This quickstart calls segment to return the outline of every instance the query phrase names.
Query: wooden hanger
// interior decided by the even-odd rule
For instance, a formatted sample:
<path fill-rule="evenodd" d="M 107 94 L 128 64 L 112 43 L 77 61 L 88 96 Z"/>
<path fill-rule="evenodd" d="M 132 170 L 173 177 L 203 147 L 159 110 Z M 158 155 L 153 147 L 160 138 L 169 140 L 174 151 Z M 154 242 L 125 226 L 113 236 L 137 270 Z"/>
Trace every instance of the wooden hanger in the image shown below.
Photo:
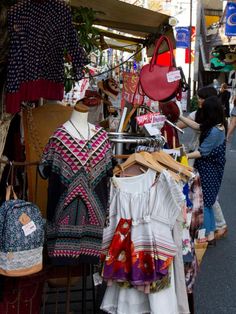
<path fill-rule="evenodd" d="M 171 156 L 166 153 L 162 151 L 158 151 L 160 152 L 153 152 L 152 154 L 153 158 L 163 165 L 167 167 L 171 170 L 181 175 L 182 179 L 184 179 L 184 177 L 191 178 L 193 177 L 193 173 L 189 170 L 192 168 L 184 165 L 183 165 L 177 161 L 174 160 Z"/>
<path fill-rule="evenodd" d="M 159 173 L 163 171 L 163 167 L 157 164 L 152 164 L 145 159 L 140 153 L 135 153 L 131 155 L 130 156 L 125 162 L 120 165 L 115 167 L 113 171 L 113 174 L 116 175 L 120 173 L 131 166 L 135 164 L 138 164 L 147 168 L 153 169 Z"/>
<path fill-rule="evenodd" d="M 135 153 L 131 155 L 130 156 L 125 162 L 119 165 L 114 168 L 113 173 L 115 175 L 117 175 L 124 171 L 128 168 L 135 164 L 139 164 L 141 166 L 152 169 L 159 173 L 163 172 L 164 170 L 168 170 L 168 171 L 173 178 L 174 179 L 178 182 L 182 179 L 179 175 L 172 171 L 168 169 L 167 169 L 156 161 L 155 161 L 150 153 L 146 152 L 141 152 L 139 153 Z"/>
<path fill-rule="evenodd" d="M 182 179 L 178 174 L 165 167 L 159 163 L 159 162 L 154 159 L 151 153 L 147 152 L 143 152 L 145 151 L 139 153 L 149 162 L 154 165 L 158 165 L 159 168 L 160 166 L 161 171 L 158 172 L 161 172 L 165 170 L 167 170 L 169 172 L 173 179 L 174 179 L 178 182 Z"/>
<path fill-rule="evenodd" d="M 174 160 L 174 162 L 190 172 L 193 172 L 193 168 L 189 166 L 185 165 L 182 164 L 174 159 L 168 154 L 161 150 L 158 152 L 162 155 L 168 160 L 173 162 Z"/>

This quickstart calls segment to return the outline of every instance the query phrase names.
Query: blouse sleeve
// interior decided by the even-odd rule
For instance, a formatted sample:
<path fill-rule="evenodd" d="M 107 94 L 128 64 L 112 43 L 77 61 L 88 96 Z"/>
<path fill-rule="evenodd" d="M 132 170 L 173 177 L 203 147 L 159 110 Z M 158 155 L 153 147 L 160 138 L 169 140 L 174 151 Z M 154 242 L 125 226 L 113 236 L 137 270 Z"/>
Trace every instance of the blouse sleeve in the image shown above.
<path fill-rule="evenodd" d="M 169 225 L 172 230 L 177 218 L 180 214 L 185 203 L 185 197 L 184 197 L 182 184 L 175 181 L 167 171 L 163 171 L 160 175 L 156 188 L 155 198 L 154 202 L 155 206 L 153 206 L 157 209 L 156 216 L 157 214 L 157 219 Z"/>
<path fill-rule="evenodd" d="M 218 130 L 215 126 L 201 144 L 199 148 L 199 152 L 201 153 L 201 156 L 208 156 L 211 152 L 211 151 L 222 143 L 224 139 L 224 133 L 222 133 L 223 131 Z"/>

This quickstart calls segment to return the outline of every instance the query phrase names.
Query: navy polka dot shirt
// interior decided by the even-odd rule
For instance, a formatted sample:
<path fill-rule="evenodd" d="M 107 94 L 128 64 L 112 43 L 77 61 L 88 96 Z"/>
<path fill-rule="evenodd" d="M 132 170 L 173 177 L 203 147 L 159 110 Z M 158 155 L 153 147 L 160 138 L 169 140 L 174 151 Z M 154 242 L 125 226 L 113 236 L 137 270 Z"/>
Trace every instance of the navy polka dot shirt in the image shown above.
<path fill-rule="evenodd" d="M 33 101 L 37 100 L 41 97 L 48 99 L 62 100 L 64 88 L 64 54 L 65 48 L 71 59 L 76 80 L 83 78 L 83 68 L 87 61 L 87 57 L 83 48 L 79 45 L 76 31 L 73 26 L 70 8 L 63 0 L 20 0 L 18 3 L 10 8 L 8 14 L 8 28 L 10 36 L 10 47 L 8 59 L 6 90 L 6 108 L 7 112 L 14 113 L 19 112 L 21 101 Z"/>

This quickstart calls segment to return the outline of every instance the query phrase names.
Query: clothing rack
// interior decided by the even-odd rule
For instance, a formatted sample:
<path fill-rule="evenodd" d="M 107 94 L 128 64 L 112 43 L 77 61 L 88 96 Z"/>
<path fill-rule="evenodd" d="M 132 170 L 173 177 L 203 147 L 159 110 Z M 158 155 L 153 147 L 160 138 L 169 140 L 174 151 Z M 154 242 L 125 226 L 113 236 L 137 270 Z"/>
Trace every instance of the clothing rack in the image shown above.
<path fill-rule="evenodd" d="M 155 146 L 161 148 L 163 147 L 165 143 L 165 139 L 164 137 L 160 135 L 154 136 L 144 136 L 143 134 L 139 134 L 114 132 L 108 132 L 108 134 L 110 142 L 114 143 L 114 154 L 117 155 L 121 155 L 123 154 L 124 144 L 133 144 L 140 145 Z"/>

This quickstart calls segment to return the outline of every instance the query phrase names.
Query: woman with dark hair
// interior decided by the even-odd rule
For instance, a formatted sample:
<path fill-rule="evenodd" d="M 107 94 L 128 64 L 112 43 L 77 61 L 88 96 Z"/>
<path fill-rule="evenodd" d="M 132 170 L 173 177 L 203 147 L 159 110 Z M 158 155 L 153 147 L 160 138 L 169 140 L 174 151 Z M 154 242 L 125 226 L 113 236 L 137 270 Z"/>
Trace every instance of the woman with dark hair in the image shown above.
<path fill-rule="evenodd" d="M 198 106 L 199 106 L 197 110 L 193 112 L 192 111 L 188 117 L 188 118 L 200 124 L 204 122 L 203 110 L 204 102 L 206 99 L 212 96 L 217 96 L 217 91 L 214 87 L 210 86 L 206 86 L 208 87 L 203 87 L 199 89 L 197 93 L 198 101 Z M 216 238 L 219 239 L 227 235 L 228 230 L 227 226 L 221 207 L 217 197 L 217 199 L 213 207 L 215 217 L 216 227 Z M 198 149 L 199 145 L 200 130 L 199 130 L 194 129 L 193 132 L 192 138 L 188 143 L 188 152 L 190 152 L 194 151 Z M 177 124 L 178 127 L 183 128 L 187 128 L 185 127 L 189 126 L 181 121 L 180 120 Z M 194 162 L 194 161 L 189 160 L 189 164 L 193 166 Z M 226 126 L 225 124 L 226 131 L 227 129 L 227 124 Z M 226 120 L 225 123 L 226 124 Z"/>
<path fill-rule="evenodd" d="M 209 97 L 213 96 L 217 96 L 217 91 L 214 87 L 208 86 L 210 87 L 204 87 L 200 88 L 197 92 L 198 104 L 198 109 L 192 112 L 188 115 L 188 118 L 199 123 L 201 123 L 203 119 L 202 116 L 202 107 L 205 100 Z M 187 148 L 190 152 L 195 150 L 198 148 L 199 144 L 199 134 L 200 134 L 198 130 L 194 130 L 194 132 L 191 139 L 188 143 L 188 147 Z M 182 129 L 188 127 L 188 125 L 181 121 L 178 121 L 177 126 Z"/>
<path fill-rule="evenodd" d="M 187 157 L 195 159 L 194 167 L 199 171 L 202 186 L 204 203 L 204 227 L 206 230 L 207 240 L 210 245 L 215 244 L 215 219 L 213 210 L 213 206 L 216 201 L 222 180 L 224 170 L 225 160 L 225 120 L 222 106 L 217 96 L 213 96 L 206 99 L 202 108 L 202 121 L 200 124 L 187 118 L 180 116 L 181 121 L 196 130 L 200 130 L 199 145 L 198 149 L 192 152 L 187 154 Z"/>

